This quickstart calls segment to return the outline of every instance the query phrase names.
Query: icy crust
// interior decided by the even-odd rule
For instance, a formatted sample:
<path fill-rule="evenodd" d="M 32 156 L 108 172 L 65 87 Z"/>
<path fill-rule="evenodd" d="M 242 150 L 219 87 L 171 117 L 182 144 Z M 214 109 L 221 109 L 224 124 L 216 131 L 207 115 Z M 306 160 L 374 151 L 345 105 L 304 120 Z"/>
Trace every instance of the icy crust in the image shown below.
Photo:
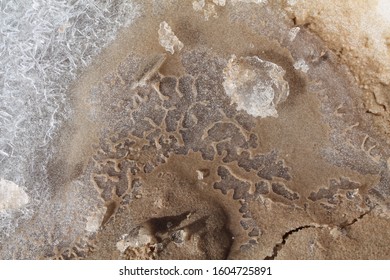
<path fill-rule="evenodd" d="M 278 104 L 286 100 L 289 94 L 289 84 L 282 78 L 285 74 L 285 70 L 281 67 L 271 62 L 263 60 L 256 56 L 241 58 L 238 59 L 233 55 L 224 71 L 224 80 L 223 84 L 226 94 L 231 98 L 231 102 L 237 104 L 237 110 L 243 110 L 252 116 L 264 118 L 267 117 L 279 117 L 276 108 Z"/>
<path fill-rule="evenodd" d="M 138 16 L 141 9 L 132 1 L 97 1 L 83 0 L 79 1 L 25 0 L 0 1 L 0 141 L 0 177 L 6 178 L 16 184 L 25 186 L 28 193 L 36 193 L 36 197 L 30 197 L 30 205 L 37 205 L 47 191 L 46 174 L 47 162 L 51 155 L 50 144 L 60 125 L 71 113 L 69 98 L 66 93 L 68 87 L 80 69 L 90 64 L 91 60 L 106 44 L 114 39 L 119 27 L 130 25 Z M 25 218 L 25 214 L 17 216 L 11 215 L 0 217 L 0 237 L 9 235 L 20 219 Z M 35 174 L 34 181 L 31 174 Z"/>

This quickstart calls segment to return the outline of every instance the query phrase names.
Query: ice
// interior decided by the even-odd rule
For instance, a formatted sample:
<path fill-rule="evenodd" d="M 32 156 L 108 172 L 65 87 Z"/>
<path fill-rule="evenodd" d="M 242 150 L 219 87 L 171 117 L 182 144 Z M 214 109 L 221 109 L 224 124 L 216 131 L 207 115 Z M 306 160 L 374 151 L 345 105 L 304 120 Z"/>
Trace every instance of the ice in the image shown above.
<path fill-rule="evenodd" d="M 264 118 L 267 117 L 277 117 L 278 115 L 276 108 L 277 104 L 284 101 L 287 97 L 289 93 L 289 88 L 288 84 L 283 78 L 285 71 L 279 66 L 271 62 L 262 60 L 258 57 L 247 57 L 238 59 L 233 55 L 224 71 L 224 80 L 223 84 L 226 94 L 231 98 L 231 102 L 237 104 L 237 110 L 243 110 L 252 116 Z"/>
<path fill-rule="evenodd" d="M 309 67 L 303 59 L 300 59 L 293 64 L 295 65 L 293 65 L 296 70 L 299 70 L 305 73 L 307 73 L 309 69 Z"/>
<path fill-rule="evenodd" d="M 296 37 L 300 30 L 300 27 L 293 27 L 295 28 L 291 28 L 288 34 L 288 37 L 290 41 L 293 41 Z"/>
<path fill-rule="evenodd" d="M 184 46 L 182 42 L 177 38 L 171 28 L 168 24 L 168 23 L 164 21 L 160 23 L 160 27 L 158 31 L 160 44 L 164 49 L 172 54 L 174 54 L 175 50 L 180 51 L 183 47 Z"/>
<path fill-rule="evenodd" d="M 31 192 L 36 193 L 36 197 L 31 198 L 30 205 L 37 205 L 39 198 L 48 186 L 46 184 L 46 168 L 52 152 L 51 142 L 58 131 L 61 123 L 69 117 L 71 113 L 69 98 L 66 94 L 68 87 L 83 67 L 89 65 L 93 57 L 97 55 L 103 47 L 113 40 L 120 27 L 129 25 L 140 15 L 140 8 L 132 0 L 104 1 L 81 0 L 75 1 L 43 0 L 9 0 L 0 2 L 0 177 L 24 186 Z M 10 211 L 0 217 L 0 226 L 2 233 L 9 234 L 17 224 L 16 214 Z M 18 219 L 25 217 L 19 213 Z M 33 183 L 32 173 L 35 177 Z"/>
<path fill-rule="evenodd" d="M 23 189 L 13 182 L 0 178 L 0 212 L 10 209 L 14 209 L 19 208 L 25 205 L 29 202 L 29 199 L 26 193 Z"/>

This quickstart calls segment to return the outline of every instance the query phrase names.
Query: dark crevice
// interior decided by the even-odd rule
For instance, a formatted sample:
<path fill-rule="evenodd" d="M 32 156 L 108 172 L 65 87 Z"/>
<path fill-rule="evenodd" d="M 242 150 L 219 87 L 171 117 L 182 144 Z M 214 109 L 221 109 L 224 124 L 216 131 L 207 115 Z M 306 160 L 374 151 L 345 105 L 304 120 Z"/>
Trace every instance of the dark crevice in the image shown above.
<path fill-rule="evenodd" d="M 310 228 L 316 228 L 316 226 L 312 225 L 304 225 L 291 230 L 285 233 L 282 237 L 282 241 L 276 244 L 273 249 L 273 254 L 270 256 L 265 257 L 264 261 L 265 260 L 274 260 L 277 256 L 282 247 L 286 244 L 288 238 L 293 234 L 303 229 Z"/>
<path fill-rule="evenodd" d="M 293 24 L 295 27 L 297 24 L 297 18 L 295 17 L 292 18 Z"/>
<path fill-rule="evenodd" d="M 301 230 L 309 228 L 319 228 L 328 227 L 328 225 L 304 225 L 291 230 L 285 233 L 282 237 L 282 241 L 278 243 L 274 246 L 272 255 L 270 256 L 265 257 L 264 260 L 273 260 L 277 257 L 279 252 L 286 243 L 288 238 L 293 234 L 298 232 Z M 351 226 L 360 220 L 374 209 L 374 207 L 368 210 L 352 220 L 351 222 L 345 222 L 337 226 L 341 229 Z"/>
<path fill-rule="evenodd" d="M 351 226 L 360 220 L 365 216 L 371 212 L 374 208 L 375 207 L 371 208 L 367 211 L 363 213 L 359 216 L 355 218 L 350 222 L 345 222 L 339 225 L 340 228 L 343 229 L 347 227 Z"/>
<path fill-rule="evenodd" d="M 151 218 L 148 222 L 150 228 L 153 234 L 155 235 L 158 233 L 162 233 L 162 234 L 166 233 L 170 231 L 170 229 L 173 229 L 179 226 L 187 217 L 191 212 L 187 211 L 183 213 L 178 215 L 171 216 L 167 216 L 155 218 Z"/>

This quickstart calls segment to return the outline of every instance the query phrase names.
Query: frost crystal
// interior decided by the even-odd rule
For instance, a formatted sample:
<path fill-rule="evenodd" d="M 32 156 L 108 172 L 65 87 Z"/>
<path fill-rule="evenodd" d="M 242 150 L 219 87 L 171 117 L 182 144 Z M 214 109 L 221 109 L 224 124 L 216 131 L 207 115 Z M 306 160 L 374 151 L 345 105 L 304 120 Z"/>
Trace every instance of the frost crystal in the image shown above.
<path fill-rule="evenodd" d="M 237 3 L 237 2 L 250 3 L 261 4 L 265 4 L 269 1 L 267 0 L 232 0 L 232 3 L 233 5 Z"/>
<path fill-rule="evenodd" d="M 225 6 L 226 2 L 226 0 L 213 0 L 213 3 L 219 6 Z"/>
<path fill-rule="evenodd" d="M 205 4 L 205 0 L 197 0 L 199 1 L 194 1 L 192 4 L 194 10 L 197 11 L 202 11 L 203 7 L 204 9 Z"/>
<path fill-rule="evenodd" d="M 29 194 L 29 210 L 14 210 L 0 213 L 0 243 L 3 236 L 8 236 L 22 219 L 27 219 L 36 205 L 43 201 L 48 188 L 46 184 L 47 176 L 46 167 L 51 155 L 51 140 L 58 133 L 60 125 L 72 114 L 67 89 L 79 71 L 88 65 L 101 49 L 114 39 L 119 27 L 128 26 L 140 15 L 140 7 L 130 0 L 107 1 L 95 0 L 66 1 L 50 0 L 8 0 L 0 2 L 0 145 L 0 177 L 9 179 L 17 185 L 24 185 Z M 32 181 L 31 173 L 35 177 L 36 183 Z M 4 198 L 0 193 L 0 199 Z"/>
<path fill-rule="evenodd" d="M 21 207 L 25 205 L 29 202 L 29 199 L 25 191 L 13 182 L 0 178 L 0 211 L 2 211 L 10 209 L 16 209 Z"/>
<path fill-rule="evenodd" d="M 295 65 L 293 65 L 296 70 L 299 70 L 305 73 L 307 73 L 309 69 L 309 67 L 303 59 L 302 59 L 298 60 L 298 61 L 293 64 Z"/>
<path fill-rule="evenodd" d="M 279 66 L 271 62 L 264 61 L 255 56 L 237 59 L 234 55 L 230 60 L 224 71 L 224 80 L 223 84 L 226 94 L 230 97 L 232 102 L 237 104 L 237 110 L 243 110 L 253 116 L 262 118 L 271 116 L 276 118 L 278 115 L 276 109 L 277 104 L 286 100 L 289 93 L 289 88 L 288 84 L 283 78 L 285 71 Z"/>
<path fill-rule="evenodd" d="M 175 35 L 168 23 L 164 21 L 160 23 L 160 27 L 158 31 L 160 45 L 165 48 L 164 49 L 174 55 L 175 49 L 179 51 L 183 48 L 183 44 Z"/>
<path fill-rule="evenodd" d="M 293 6 L 299 1 L 297 0 L 289 0 L 287 1 L 288 5 Z"/>
<path fill-rule="evenodd" d="M 215 8 L 217 4 L 219 6 L 223 6 L 225 5 L 225 1 L 223 0 L 213 0 L 213 3 L 207 3 L 207 6 L 204 0 L 193 1 L 193 8 L 195 11 L 199 11 L 202 12 L 203 10 L 204 17 L 206 21 L 210 19 L 212 17 L 216 18 L 219 16 L 218 15 Z"/>
<path fill-rule="evenodd" d="M 295 28 L 291 28 L 288 34 L 289 40 L 292 41 L 296 38 L 297 35 L 300 30 L 300 27 L 293 27 Z"/>

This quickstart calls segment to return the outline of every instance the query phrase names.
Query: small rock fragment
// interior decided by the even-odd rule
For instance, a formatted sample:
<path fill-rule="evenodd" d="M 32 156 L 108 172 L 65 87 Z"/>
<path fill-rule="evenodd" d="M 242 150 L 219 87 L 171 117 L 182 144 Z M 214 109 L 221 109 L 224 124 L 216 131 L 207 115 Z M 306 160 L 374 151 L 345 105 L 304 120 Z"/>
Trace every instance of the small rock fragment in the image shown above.
<path fill-rule="evenodd" d="M 208 169 L 199 169 L 201 170 L 196 170 L 198 180 L 202 180 L 206 177 L 209 176 L 210 172 Z"/>
<path fill-rule="evenodd" d="M 185 239 L 185 234 L 184 230 L 180 230 L 173 232 L 171 235 L 171 239 L 174 243 L 179 244 L 183 243 Z"/>
<path fill-rule="evenodd" d="M 119 240 L 116 244 L 117 249 L 122 253 L 126 251 L 126 249 L 130 247 L 132 248 L 136 248 L 144 246 L 148 244 L 151 244 L 153 240 L 152 235 L 146 228 L 142 227 L 137 227 L 130 232 L 130 234 L 126 234 L 122 236 L 121 240 Z"/>

